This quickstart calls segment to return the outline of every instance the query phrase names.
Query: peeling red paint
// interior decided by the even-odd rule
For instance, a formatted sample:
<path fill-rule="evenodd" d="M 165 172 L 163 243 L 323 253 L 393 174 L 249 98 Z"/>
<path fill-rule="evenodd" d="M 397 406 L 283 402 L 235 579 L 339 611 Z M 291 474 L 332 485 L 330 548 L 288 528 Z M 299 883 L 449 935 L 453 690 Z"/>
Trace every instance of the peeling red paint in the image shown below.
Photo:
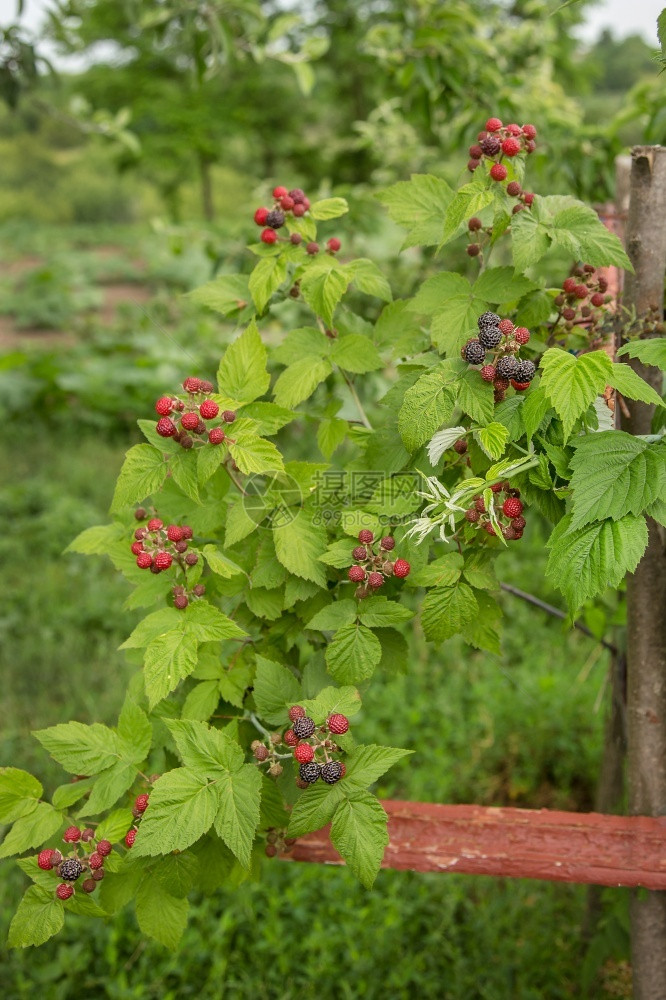
<path fill-rule="evenodd" d="M 616 886 L 643 886 L 649 889 L 666 889 L 666 817 L 632 817 L 462 805 L 446 805 L 388 800 L 382 803 L 389 817 L 390 843 L 386 850 L 383 867 L 424 872 L 453 872 Z M 331 844 L 327 828 L 297 840 L 288 857 L 298 861 L 343 864 L 342 860 Z"/>

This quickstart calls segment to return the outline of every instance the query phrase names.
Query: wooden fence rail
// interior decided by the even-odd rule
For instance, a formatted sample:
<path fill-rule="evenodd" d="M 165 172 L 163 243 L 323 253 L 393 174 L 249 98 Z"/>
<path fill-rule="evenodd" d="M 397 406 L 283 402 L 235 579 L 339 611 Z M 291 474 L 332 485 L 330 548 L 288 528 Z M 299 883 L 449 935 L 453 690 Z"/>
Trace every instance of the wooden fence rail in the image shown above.
<path fill-rule="evenodd" d="M 445 805 L 389 800 L 384 800 L 383 805 L 389 817 L 389 845 L 386 849 L 383 866 L 387 868 L 428 872 L 452 872 L 618 886 L 643 886 L 649 889 L 666 890 L 666 817 L 635 817 L 465 805 Z M 327 828 L 297 840 L 288 857 L 297 861 L 342 864 L 342 860 L 330 842 Z"/>

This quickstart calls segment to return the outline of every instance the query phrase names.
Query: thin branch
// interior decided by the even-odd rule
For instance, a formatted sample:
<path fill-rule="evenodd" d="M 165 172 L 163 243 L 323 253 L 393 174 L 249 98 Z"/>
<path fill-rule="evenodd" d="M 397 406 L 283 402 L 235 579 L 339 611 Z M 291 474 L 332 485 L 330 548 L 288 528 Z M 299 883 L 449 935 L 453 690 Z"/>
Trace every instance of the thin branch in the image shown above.
<path fill-rule="evenodd" d="M 362 404 L 353 384 L 353 383 L 345 372 L 341 368 L 337 369 L 340 371 L 349 389 L 351 395 L 354 401 L 360 416 L 362 424 L 369 430 L 372 432 L 373 428 L 366 414 Z"/>
<path fill-rule="evenodd" d="M 511 585 L 502 582 L 500 586 L 503 590 L 517 597 L 555 617 L 561 620 L 566 620 L 568 616 L 563 611 L 520 589 Z M 594 635 L 590 629 L 579 620 L 573 622 L 574 627 L 589 637 L 600 643 L 603 647 L 617 656 L 618 650 L 616 646 L 604 639 L 599 639 Z"/>

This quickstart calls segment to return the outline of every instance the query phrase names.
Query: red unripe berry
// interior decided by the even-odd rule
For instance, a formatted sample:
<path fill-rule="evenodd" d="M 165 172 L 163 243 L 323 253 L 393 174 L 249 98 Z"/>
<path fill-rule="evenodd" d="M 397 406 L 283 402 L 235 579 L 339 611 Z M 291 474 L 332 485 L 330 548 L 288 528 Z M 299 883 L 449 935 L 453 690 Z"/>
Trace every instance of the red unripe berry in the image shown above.
<path fill-rule="evenodd" d="M 172 557 L 170 553 L 164 551 L 160 551 L 155 554 L 154 561 L 154 565 L 160 570 L 169 569 L 172 564 Z"/>
<path fill-rule="evenodd" d="M 510 135 L 516 137 L 521 135 L 522 131 L 521 127 L 514 123 L 513 123 L 506 126 L 506 130 L 508 131 Z"/>
<path fill-rule="evenodd" d="M 186 564 L 192 566 L 197 564 L 199 558 L 197 552 L 188 552 L 186 556 L 185 555 L 185 560 Z"/>
<path fill-rule="evenodd" d="M 471 509 L 466 510 L 464 515 L 467 521 L 471 523 L 475 523 L 479 521 L 481 515 L 473 508 L 469 508 Z"/>
<path fill-rule="evenodd" d="M 586 285 L 582 284 L 577 284 L 574 289 L 574 294 L 577 299 L 585 299 L 587 296 L 589 291 Z"/>
<path fill-rule="evenodd" d="M 290 708 L 288 714 L 289 718 L 293 723 L 296 719 L 306 717 L 306 711 L 302 706 L 296 705 Z"/>
<path fill-rule="evenodd" d="M 355 583 L 362 582 L 365 578 L 366 574 L 364 569 L 359 566 L 351 566 L 348 571 L 348 577 L 350 581 Z"/>
<path fill-rule="evenodd" d="M 124 839 L 124 842 L 127 848 L 131 848 L 136 840 L 137 832 L 134 828 L 130 828 L 127 832 Z"/>
<path fill-rule="evenodd" d="M 513 333 L 514 329 L 513 323 L 510 319 L 506 318 L 500 321 L 498 325 L 499 329 L 503 335 L 507 336 Z"/>
<path fill-rule="evenodd" d="M 409 562 L 403 559 L 398 559 L 394 564 L 393 571 L 394 575 L 399 578 L 404 578 L 408 576 L 411 568 Z"/>
<path fill-rule="evenodd" d="M 286 195 L 280 199 L 280 204 L 283 211 L 288 211 L 292 210 L 295 204 L 293 200 L 289 195 Z"/>
<path fill-rule="evenodd" d="M 530 124 L 523 125 L 522 132 L 528 139 L 533 140 L 535 139 L 537 134 L 537 130 L 534 125 Z"/>
<path fill-rule="evenodd" d="M 267 244 L 275 244 L 278 239 L 278 236 L 275 230 L 269 228 L 265 228 L 262 232 L 260 237 L 261 241 Z"/>
<path fill-rule="evenodd" d="M 163 527 L 163 521 L 159 518 L 151 518 L 148 522 L 147 526 L 150 531 L 160 531 Z"/>
<path fill-rule="evenodd" d="M 168 416 L 173 407 L 172 399 L 167 397 L 160 397 L 155 404 L 155 409 L 158 414 L 162 416 Z"/>
<path fill-rule="evenodd" d="M 340 780 L 345 777 L 345 776 L 347 772 L 346 766 L 344 762 L 340 762 L 341 771 L 340 776 Z"/>
<path fill-rule="evenodd" d="M 273 190 L 273 197 L 277 200 L 289 195 L 287 189 L 283 186 L 276 186 Z"/>
<path fill-rule="evenodd" d="M 496 531 L 490 520 L 483 525 L 484 530 L 490 535 L 495 537 Z"/>
<path fill-rule="evenodd" d="M 484 365 L 480 370 L 480 374 L 483 380 L 487 382 L 491 382 L 494 380 L 496 372 L 494 366 L 490 365 Z"/>
<path fill-rule="evenodd" d="M 511 384 L 516 391 L 524 391 L 528 389 L 531 383 L 526 383 L 518 382 L 512 379 Z"/>
<path fill-rule="evenodd" d="M 214 391 L 214 385 L 209 381 L 205 380 L 201 380 L 200 385 L 200 391 L 204 393 L 210 393 Z"/>
<path fill-rule="evenodd" d="M 185 379 L 183 383 L 183 388 L 187 391 L 191 393 L 195 393 L 200 391 L 201 387 L 201 380 L 197 377 L 190 376 Z"/>
<path fill-rule="evenodd" d="M 528 192 L 524 192 L 522 196 L 524 203 L 528 207 L 532 205 L 535 196 L 534 193 Z"/>
<path fill-rule="evenodd" d="M 513 336 L 520 345 L 524 345 L 528 343 L 530 339 L 530 333 L 528 329 L 524 327 L 519 327 L 514 330 Z"/>
<path fill-rule="evenodd" d="M 285 731 L 283 738 L 284 743 L 288 745 L 293 747 L 298 744 L 299 740 L 294 732 L 291 728 Z"/>
<path fill-rule="evenodd" d="M 108 840 L 104 839 L 97 844 L 96 852 L 104 857 L 109 855 L 112 850 L 112 845 Z"/>
<path fill-rule="evenodd" d="M 166 438 L 171 437 L 176 434 L 177 429 L 174 423 L 167 417 L 163 417 L 156 423 L 156 430 L 159 435 Z"/>
<path fill-rule="evenodd" d="M 169 525 L 167 528 L 167 537 L 170 541 L 175 542 L 181 541 L 183 537 L 182 528 L 177 525 Z"/>
<path fill-rule="evenodd" d="M 395 539 L 391 536 L 387 536 L 382 538 L 380 542 L 380 548 L 386 551 L 392 551 L 395 547 Z"/>
<path fill-rule="evenodd" d="M 518 196 L 521 192 L 521 187 L 518 181 L 511 181 L 507 186 L 507 192 L 510 196 L 514 197 Z"/>
<path fill-rule="evenodd" d="M 339 238 L 335 237 L 331 237 L 327 242 L 327 248 L 332 252 L 336 252 L 340 250 L 341 246 L 341 242 Z"/>
<path fill-rule="evenodd" d="M 481 251 L 481 248 L 479 244 L 472 243 L 467 246 L 466 250 L 467 254 L 471 257 L 475 257 L 479 255 Z"/>
<path fill-rule="evenodd" d="M 182 536 L 184 540 L 190 540 L 193 536 L 193 532 L 192 528 L 186 525 L 183 525 L 182 528 L 183 535 Z"/>
<path fill-rule="evenodd" d="M 468 445 L 465 439 L 459 439 L 453 444 L 453 449 L 457 454 L 462 455 L 466 453 L 468 449 Z"/>
<path fill-rule="evenodd" d="M 54 867 L 53 864 L 52 859 L 55 852 L 54 849 L 45 849 L 38 854 L 38 867 L 42 870 L 50 870 Z"/>
<path fill-rule="evenodd" d="M 79 841 L 81 837 L 81 830 L 76 826 L 69 826 L 66 830 L 63 836 L 63 840 L 67 843 L 75 843 Z"/>
<path fill-rule="evenodd" d="M 468 227 L 469 231 L 474 232 L 479 231 L 482 227 L 482 221 L 477 217 L 471 217 L 468 221 Z"/>
<path fill-rule="evenodd" d="M 593 294 L 590 301 L 593 306 L 598 307 L 602 306 L 604 303 L 604 296 L 598 292 Z"/>
<path fill-rule="evenodd" d="M 181 418 L 181 424 L 182 428 L 192 431 L 197 429 L 199 422 L 199 417 L 197 413 L 192 411 L 183 414 Z"/>
<path fill-rule="evenodd" d="M 136 556 L 140 554 L 143 550 L 144 552 L 143 543 L 138 541 L 131 544 L 131 549 L 132 553 Z"/>
<path fill-rule="evenodd" d="M 502 482 L 497 482 L 499 483 L 495 483 L 490 486 L 491 491 L 495 494 L 501 492 L 502 488 Z"/>
<path fill-rule="evenodd" d="M 477 143 L 469 147 L 469 155 L 471 159 L 479 160 L 483 155 L 483 150 Z"/>
<path fill-rule="evenodd" d="M 490 117 L 487 121 L 485 125 L 485 129 L 489 132 L 493 132 L 497 131 L 502 128 L 503 123 L 500 119 L 495 117 Z"/>
<path fill-rule="evenodd" d="M 501 391 L 505 391 L 509 386 L 509 379 L 502 377 L 498 377 L 496 376 L 494 380 L 494 385 L 495 389 Z"/>
<path fill-rule="evenodd" d="M 254 220 L 257 225 L 261 226 L 265 226 L 266 219 L 269 213 L 269 209 L 265 207 L 259 207 L 254 214 Z"/>
<path fill-rule="evenodd" d="M 296 202 L 293 207 L 293 213 L 296 218 L 304 216 L 307 210 L 306 206 L 302 203 Z"/>
<path fill-rule="evenodd" d="M 486 510 L 484 501 L 482 497 L 477 497 L 474 502 L 475 509 L 480 513 L 484 513 Z"/>
<path fill-rule="evenodd" d="M 504 154 L 509 157 L 514 157 L 521 151 L 521 144 L 519 140 L 510 136 L 502 142 L 501 147 Z"/>
<path fill-rule="evenodd" d="M 469 172 L 474 172 L 479 166 L 481 161 L 477 159 L 470 159 L 467 164 L 467 168 Z"/>
<path fill-rule="evenodd" d="M 512 214 L 515 215 L 522 211 L 524 211 L 525 207 L 524 205 L 520 204 L 516 204 L 512 209 Z"/>
<path fill-rule="evenodd" d="M 525 146 L 526 151 L 529 155 L 534 152 L 536 148 L 536 143 L 532 140 L 527 140 Z"/>
<path fill-rule="evenodd" d="M 522 531 L 526 525 L 526 519 L 521 515 L 511 520 L 512 526 L 517 530 Z"/>
<path fill-rule="evenodd" d="M 352 553 L 352 557 L 357 561 L 361 561 L 366 559 L 368 554 L 364 546 L 358 546 L 353 549 Z"/>
<path fill-rule="evenodd" d="M 217 417 L 219 410 L 218 404 L 212 400 L 206 400 L 200 404 L 199 409 L 201 417 L 208 420 Z"/>
<path fill-rule="evenodd" d="M 477 135 L 477 141 L 480 142 L 488 136 L 488 132 L 484 130 L 481 130 Z"/>
<path fill-rule="evenodd" d="M 359 533 L 358 537 L 358 541 L 365 545 L 373 543 L 374 537 L 373 532 L 367 529 L 362 529 Z"/>
<path fill-rule="evenodd" d="M 303 237 L 299 232 L 293 232 L 290 237 L 290 243 L 293 245 L 301 245 Z"/>
<path fill-rule="evenodd" d="M 306 253 L 310 255 L 315 255 L 319 253 L 319 245 L 313 241 L 306 244 Z"/>
<path fill-rule="evenodd" d="M 91 870 L 96 870 L 102 867 L 104 862 L 103 856 L 97 851 L 91 853 L 88 859 L 88 863 Z"/>
<path fill-rule="evenodd" d="M 346 716 L 339 713 L 335 713 L 330 715 L 327 721 L 329 731 L 337 735 L 345 734 L 349 729 L 349 721 Z"/>
<path fill-rule="evenodd" d="M 57 886 L 56 890 L 56 894 L 59 899 L 63 901 L 69 899 L 73 895 L 74 891 L 73 886 L 67 883 L 62 883 Z"/>
<path fill-rule="evenodd" d="M 573 321 L 576 315 L 576 310 L 572 308 L 565 308 L 562 314 L 565 320 L 569 321 Z"/>
<path fill-rule="evenodd" d="M 174 598 L 174 606 L 179 610 L 184 610 L 189 605 L 189 601 L 188 597 L 184 594 L 177 594 Z"/>
<path fill-rule="evenodd" d="M 225 439 L 225 434 L 222 428 L 213 428 L 208 434 L 208 441 L 213 445 L 218 445 L 222 443 Z"/>
<path fill-rule="evenodd" d="M 148 793 L 143 793 L 136 797 L 134 807 L 138 812 L 143 813 L 146 809 L 148 805 L 149 797 Z"/>
<path fill-rule="evenodd" d="M 294 750 L 294 758 L 300 763 L 308 763 L 314 759 L 315 752 L 312 746 L 307 743 L 299 743 Z"/>
<path fill-rule="evenodd" d="M 236 415 L 235 411 L 229 410 L 225 410 L 222 414 L 222 419 L 227 423 L 233 423 L 236 419 Z"/>
<path fill-rule="evenodd" d="M 376 589 L 383 585 L 384 581 L 384 578 L 382 574 L 378 572 L 371 572 L 368 576 L 368 584 L 371 588 Z"/>
<path fill-rule="evenodd" d="M 509 497 L 504 502 L 502 509 L 504 514 L 511 519 L 516 518 L 522 514 L 523 508 L 522 502 L 518 499 L 514 497 Z"/>
<path fill-rule="evenodd" d="M 136 565 L 140 568 L 145 569 L 149 568 L 152 564 L 152 557 L 150 553 L 144 552 L 140 552 L 136 558 Z"/>
<path fill-rule="evenodd" d="M 507 169 L 503 164 L 499 163 L 494 163 L 490 170 L 490 175 L 493 180 L 500 182 L 506 179 L 508 173 Z"/>
<path fill-rule="evenodd" d="M 310 200 L 304 195 L 301 203 L 305 208 L 307 211 L 310 207 Z"/>

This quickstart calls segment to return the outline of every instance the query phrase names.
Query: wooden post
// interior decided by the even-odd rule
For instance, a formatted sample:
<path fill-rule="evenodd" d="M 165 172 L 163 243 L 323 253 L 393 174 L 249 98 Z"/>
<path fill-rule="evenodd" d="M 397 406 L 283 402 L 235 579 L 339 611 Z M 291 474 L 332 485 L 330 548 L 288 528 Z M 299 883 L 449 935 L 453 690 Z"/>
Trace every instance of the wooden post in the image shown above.
<path fill-rule="evenodd" d="M 649 542 L 644 556 L 636 570 L 627 580 L 627 717 L 629 809 L 633 815 L 666 816 L 666 530 L 648 517 Z M 636 273 L 626 277 L 624 303 L 635 310 L 637 326 L 652 309 L 663 309 L 664 279 L 666 268 L 666 147 L 646 146 L 632 149 L 631 190 L 626 236 L 627 251 Z M 666 996 L 666 892 L 641 894 L 634 892 L 631 903 L 632 967 L 635 1000 L 663 1000 Z M 639 402 L 630 402 L 628 414 L 622 416 L 622 429 L 637 435 L 649 434 L 655 407 Z M 633 360 L 629 363 L 647 382 L 660 392 L 663 376 L 658 368 Z"/>

